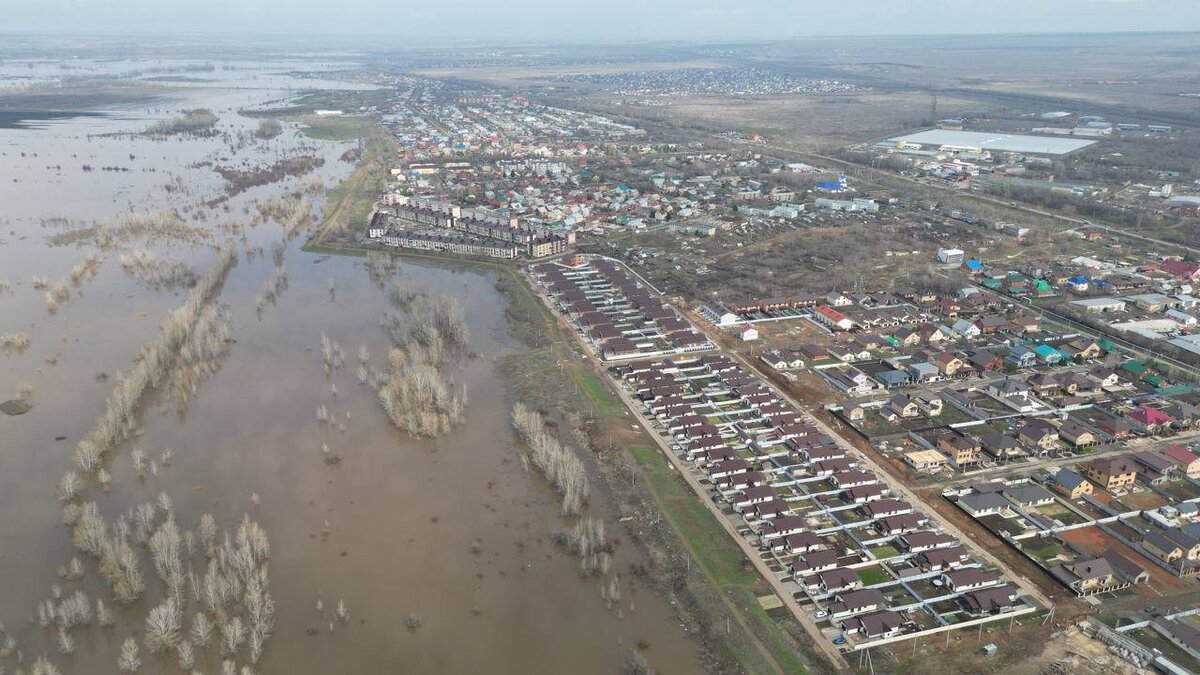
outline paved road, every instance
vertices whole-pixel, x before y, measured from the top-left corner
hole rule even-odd
[[[610,387],[616,391],[627,408],[634,412],[639,423],[658,446],[661,452],[695,492],[698,498],[721,524],[729,536],[734,539],[762,577],[770,584],[774,592],[810,635],[818,648],[837,666],[844,669],[849,667],[842,654],[821,631],[820,627],[803,610],[775,571],[770,568],[758,550],[752,546],[746,538],[738,533],[727,517],[710,497],[708,489],[699,482],[692,469],[672,451],[665,439],[653,429],[652,423],[641,415],[640,405],[631,398],[625,388],[608,374],[606,369],[600,369]]]
[[[1026,474],[1037,469],[1056,467],[1137,452],[1156,450],[1170,444],[1187,444],[1200,435],[1200,431],[1189,431],[1169,438],[1159,439],[1137,439],[1113,445],[1103,446],[1096,453],[1028,462],[1015,462],[991,467],[986,469],[970,472],[964,476],[941,482],[942,486],[960,486],[983,480],[994,480],[1015,473]]]
[[[988,481],[1000,479],[1015,473],[1027,474],[1036,470],[1060,466],[1126,454],[1144,448],[1133,448],[1126,446],[1114,447],[1091,454],[1023,462],[1012,462],[983,469],[969,472],[965,475],[953,479],[941,481],[939,485],[947,487],[958,487],[982,481]]]
[[[686,481],[700,500],[742,550],[746,557],[810,636],[818,649],[840,670],[849,670],[849,664],[841,653],[822,632],[820,628],[803,610],[779,577],[767,564],[758,550],[752,546],[746,538],[739,534],[726,516],[710,497],[707,488],[701,484],[688,466],[671,449],[667,440],[654,430],[652,422],[643,417],[640,404],[633,400],[623,385],[612,377],[602,362],[596,357],[591,348],[564,318],[550,307],[561,328],[574,338],[597,373],[618,396],[648,436],[652,439],[674,468]],[[733,611],[748,635],[757,642],[753,632],[741,619],[740,613]],[[756,644],[767,659],[778,666],[774,659],[762,644]],[[537,291],[537,286],[530,283],[538,297],[549,307],[544,295]],[[725,602],[724,593],[719,594]]]

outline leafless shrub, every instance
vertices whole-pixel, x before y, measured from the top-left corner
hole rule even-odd
[[[199,612],[194,616],[191,631],[192,639],[195,645],[203,648],[207,647],[212,638],[214,630],[213,624],[205,613]]]
[[[414,436],[439,436],[463,421],[464,407],[461,399],[450,390],[438,367],[432,363],[411,359],[406,353],[393,349],[391,355],[392,373],[390,379],[378,392],[380,402],[392,423]]]
[[[206,135],[211,133],[219,120],[218,116],[211,110],[203,108],[184,111],[181,116],[156,122],[144,133],[150,136],[161,137],[176,135]]]
[[[311,201],[307,198],[296,199],[283,196],[262,200],[257,203],[258,216],[264,221],[271,220],[283,227],[285,240],[290,240],[306,229],[312,222],[313,207]]]
[[[123,269],[128,276],[143,282],[153,288],[174,288],[194,284],[198,276],[191,265],[181,260],[168,260],[160,258],[151,251],[143,248],[137,248],[121,254],[119,260]]]
[[[369,251],[367,255],[365,264],[370,281],[381,289],[393,278],[396,273],[397,269],[396,263],[391,255],[386,253],[374,251]]]
[[[227,657],[234,655],[245,640],[245,629],[240,616],[235,616],[221,626],[222,646],[222,654]]]
[[[85,255],[84,259],[80,262],[73,266],[69,274],[71,284],[78,287],[86,280],[94,279],[99,272],[100,262],[98,254],[95,250],[89,250]]]
[[[622,665],[621,670],[622,675],[655,675],[656,671],[640,651],[633,651],[628,658]]]
[[[465,390],[460,394],[452,391],[443,371],[448,359],[465,353],[469,337],[462,308],[453,297],[420,295],[412,299],[404,298],[404,311],[399,314],[390,312],[385,316],[384,323],[397,347],[389,352],[390,374],[378,393],[380,402],[391,422],[415,436],[438,436],[463,421],[466,405]]]
[[[129,455],[131,459],[135,473],[140,480],[146,478],[146,473],[149,463],[149,459],[145,451],[140,448],[134,448]]]
[[[64,578],[69,581],[77,581],[83,578],[85,571],[82,561],[77,557],[73,557],[65,570]]]
[[[58,652],[65,655],[73,654],[74,650],[74,641],[69,632],[65,629],[60,627],[57,632],[56,637],[56,644]]]
[[[33,664],[30,671],[31,675],[61,675],[61,671],[54,663],[50,662],[45,655],[39,655]]]
[[[262,294],[258,296],[257,305],[257,309],[260,313],[269,305],[274,305],[288,285],[288,274],[281,258],[276,266],[276,270],[272,278],[264,282],[264,290]]]
[[[584,464],[570,447],[564,445],[548,431],[541,415],[519,402],[514,405],[512,420],[514,427],[530,449],[532,462],[552,484],[562,497],[561,510],[563,515],[579,515],[590,494],[590,487]]]
[[[138,363],[115,384],[108,398],[106,410],[93,429],[80,443],[89,445],[102,458],[120,442],[129,437],[136,427],[135,414],[146,391],[171,381],[178,395],[184,395],[194,387],[197,380],[210,372],[214,366],[209,360],[215,350],[226,349],[218,313],[209,304],[236,259],[233,247],[228,245],[218,256],[218,260],[189,294],[188,300],[167,318],[155,339],[143,348]]]
[[[97,624],[103,627],[110,627],[114,625],[115,619],[111,611],[101,598],[98,598],[96,602],[96,616]]]
[[[273,119],[264,119],[259,122],[257,130],[255,132],[255,136],[260,139],[266,140],[275,138],[282,133],[283,126],[280,121]]]
[[[118,661],[118,667],[120,671],[127,673],[133,673],[138,671],[141,666],[141,661],[139,657],[139,650],[137,642],[134,638],[127,638],[122,644]]]
[[[146,618],[145,646],[152,653],[156,654],[164,652],[175,647],[179,641],[181,626],[181,612],[174,598],[168,598],[165,602],[151,609]]]
[[[2,644],[0,644],[0,658],[8,658],[17,653],[17,649],[18,645],[16,639],[11,635],[5,635]]]
[[[181,242],[196,245],[212,245],[215,235],[211,229],[203,225],[189,223],[179,211],[165,211],[150,214],[126,213],[116,218],[113,222],[99,225],[96,229],[96,240],[101,249],[110,249],[122,246],[136,240]]]
[[[61,602],[56,611],[56,619],[60,628],[68,631],[76,626],[90,624],[92,620],[92,607],[87,595],[81,591],[77,590]]]
[[[30,339],[26,333],[21,332],[17,333],[8,333],[0,334],[0,347],[5,353],[10,355],[23,353],[29,347]]]
[[[181,670],[189,671],[194,665],[195,661],[195,657],[191,641],[184,639],[178,642],[176,649],[178,656],[178,663]]]
[[[59,480],[58,485],[59,499],[64,502],[72,501],[78,496],[83,486],[82,482],[78,474],[73,471],[68,471]]]

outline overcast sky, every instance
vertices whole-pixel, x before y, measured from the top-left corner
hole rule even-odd
[[[235,32],[329,34],[388,34],[413,38],[456,35],[474,39],[528,38],[615,40],[650,38],[776,38],[793,36],[958,33],[1159,31],[1200,30],[1200,0],[723,0],[379,0],[0,0],[0,32],[127,32],[184,33]]]

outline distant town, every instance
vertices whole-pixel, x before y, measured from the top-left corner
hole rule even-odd
[[[960,629],[1043,620],[1065,593],[1089,608],[1121,608],[1129,620],[1079,624],[1085,634],[1119,649],[1135,665],[1186,668],[1151,646],[1165,641],[1200,656],[1200,634],[1187,607],[1153,608],[1153,597],[1189,591],[1200,568],[1200,341],[1196,250],[1155,230],[1131,231],[1131,214],[1171,224],[1196,216],[1200,179],[1172,170],[1147,171],[1118,185],[1082,167],[1119,165],[1106,144],[1156,146],[1181,134],[1174,124],[1078,112],[1030,112],[999,123],[965,116],[938,120],[921,129],[816,154],[790,151],[765,132],[681,133],[539,98],[525,89],[401,79],[399,100],[376,113],[397,144],[388,184],[356,238],[367,248],[492,260],[517,267],[650,434],[670,465],[683,474],[770,585],[772,596],[830,654],[853,654]],[[557,77],[622,110],[708,96],[846,95],[870,88],[749,71],[665,70]]]

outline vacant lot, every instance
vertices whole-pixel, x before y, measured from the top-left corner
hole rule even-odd
[[[1120,498],[1120,503],[1124,504],[1131,510],[1138,510],[1153,509],[1162,506],[1167,503],[1167,500],[1158,494],[1149,490],[1145,490],[1135,493],[1130,493]]]

